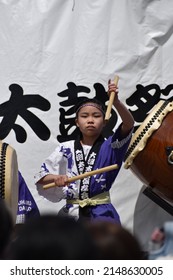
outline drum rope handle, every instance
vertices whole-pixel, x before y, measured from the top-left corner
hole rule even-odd
[[[164,111],[166,108],[168,104],[169,106],[170,101],[168,100],[166,100],[161,106],[158,110],[158,112],[157,110],[148,124],[146,128],[145,126],[141,132],[140,130],[140,132],[134,142],[134,143],[129,146],[127,151],[125,155],[124,161],[126,161],[128,157],[132,154],[141,140],[142,138],[143,140],[144,134],[145,136],[148,132],[148,131],[158,119],[158,118],[162,113],[162,116]]]
[[[113,90],[110,94],[108,105],[105,116],[105,120],[108,121],[110,119],[110,115],[113,103],[115,97],[115,93]],[[116,75],[114,81],[115,85],[117,86],[119,80],[119,76]]]
[[[2,145],[0,155],[0,182],[1,180],[0,189],[0,199],[5,199],[5,174],[4,170],[5,172],[6,162],[6,153],[8,145],[7,143],[2,143]]]
[[[67,184],[78,180],[83,179],[87,177],[91,176],[105,172],[112,171],[110,170],[118,169],[118,165],[117,164],[113,164],[115,165],[112,165],[98,169],[92,171],[86,172],[82,174],[68,178],[67,183]],[[52,187],[56,187],[56,184],[54,183],[49,183],[51,184],[47,184],[43,186],[43,189],[47,189]]]

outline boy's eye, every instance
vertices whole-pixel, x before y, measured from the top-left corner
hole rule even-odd
[[[91,117],[98,118],[101,116],[99,115],[94,115]],[[81,117],[86,118],[90,116],[87,115],[81,115]]]
[[[103,115],[96,113],[98,114],[93,114],[92,117],[97,118],[103,117],[101,116]],[[90,117],[90,115],[86,114],[81,114],[80,117],[85,118]]]

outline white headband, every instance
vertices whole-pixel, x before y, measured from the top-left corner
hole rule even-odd
[[[94,107],[100,110],[103,114],[104,116],[105,114],[105,113],[99,104],[93,103],[84,103],[86,104],[82,104],[78,109],[76,112],[76,115],[79,111],[79,110],[83,108],[83,107],[90,106]]]

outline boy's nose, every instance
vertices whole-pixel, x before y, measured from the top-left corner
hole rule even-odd
[[[88,119],[88,123],[93,123],[94,121],[93,117],[89,117]]]

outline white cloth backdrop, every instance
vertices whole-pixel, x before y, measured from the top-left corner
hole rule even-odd
[[[44,122],[51,132],[50,138],[46,141],[40,140],[25,120],[19,114],[15,122],[24,128],[28,136],[24,143],[19,143],[12,128],[3,141],[7,142],[17,150],[19,167],[41,211],[57,211],[63,204],[52,204],[39,197],[34,185],[33,176],[38,170],[43,159],[51,153],[56,146],[59,126],[58,118],[59,110],[59,103],[64,99],[57,96],[57,93],[65,90],[69,81],[89,88],[92,92],[94,83],[101,83],[106,89],[108,78],[113,78],[116,73],[120,76],[119,85],[119,95],[123,103],[135,91],[137,84],[147,85],[153,83],[158,84],[162,89],[173,82],[173,54],[172,50],[173,42],[173,0],[120,0],[24,0],[0,0],[0,105],[9,100],[11,94],[9,88],[10,84],[17,84],[22,87],[25,95],[40,95],[50,101],[51,107],[49,111],[43,111],[33,107],[27,109]],[[135,205],[143,184],[130,171],[122,169],[111,192],[113,203],[119,212],[124,226],[133,231]],[[145,220],[150,218],[143,213],[140,219],[144,221],[142,225],[145,234]],[[4,113],[0,113],[1,121]],[[151,207],[148,202],[147,211]]]

